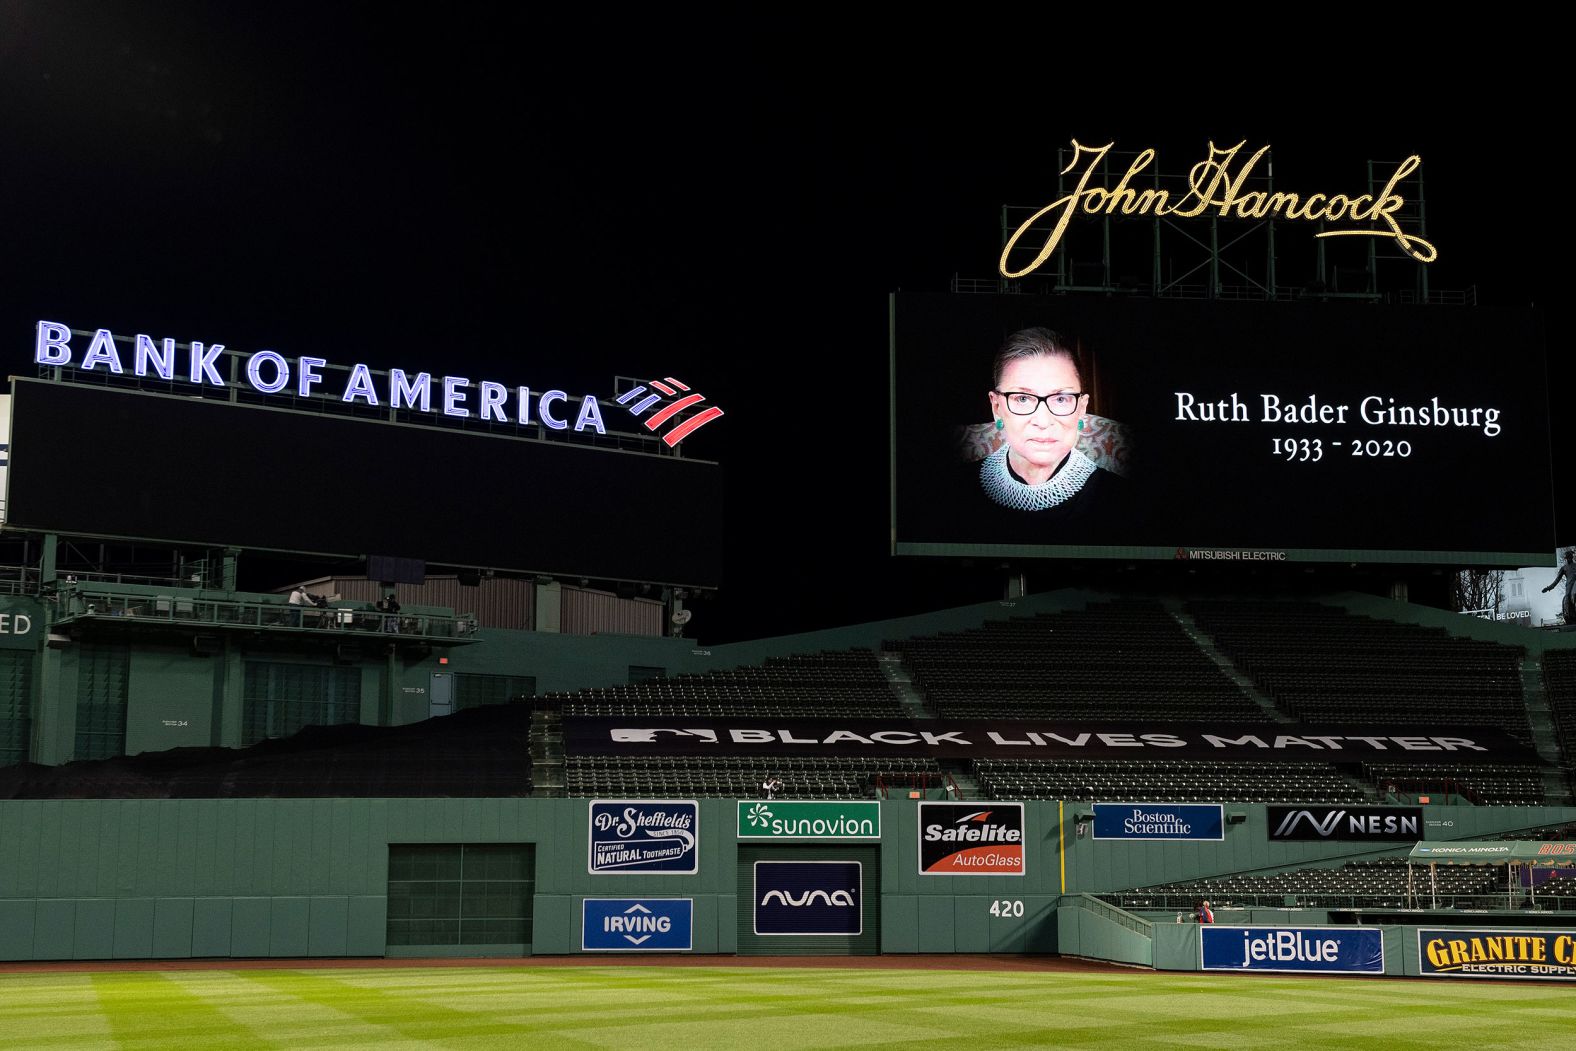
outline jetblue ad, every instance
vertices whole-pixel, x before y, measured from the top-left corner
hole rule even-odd
[[[1207,925],[1201,928],[1201,966],[1204,971],[1265,972],[1346,974],[1384,974],[1383,932],[1377,927],[1272,927]]]

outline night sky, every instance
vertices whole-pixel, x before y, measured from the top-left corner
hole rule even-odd
[[[785,14],[590,16],[450,4],[407,19],[386,6],[144,5],[13,0],[0,6],[0,362],[27,376],[35,319],[397,367],[455,371],[571,390],[609,390],[613,375],[682,375],[729,412],[685,446],[726,466],[727,584],[697,615],[692,635],[721,642],[996,597],[1001,577],[986,568],[894,561],[887,554],[887,293],[897,289],[944,291],[952,275],[993,276],[1002,203],[1043,205],[1054,196],[1057,149],[1070,141],[1156,147],[1173,168],[1201,158],[1208,143],[1272,143],[1278,184],[1309,190],[1361,186],[1367,161],[1423,156],[1436,289],[1474,288],[1483,304],[1539,304],[1557,333],[1565,304],[1549,302],[1556,237],[1537,218],[1547,177],[1531,171],[1547,135],[1525,71],[1488,75],[1480,62],[1448,55],[1402,70],[1400,50],[1264,54],[1210,38],[1157,68],[1102,37],[1071,33],[1069,24],[854,28]],[[1033,583],[1097,579],[1108,567],[1039,567]],[[1281,234],[1291,271],[1312,256],[1305,230]],[[1569,389],[1568,352],[1557,336],[1550,344],[1554,390]],[[421,471],[411,485],[442,494],[442,472]],[[1555,400],[1557,450],[1569,445]]]

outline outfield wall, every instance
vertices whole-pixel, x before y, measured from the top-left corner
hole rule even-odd
[[[579,953],[584,898],[692,898],[695,952],[793,951],[914,953],[1078,951],[1111,917],[1063,921],[1057,914],[1063,895],[1104,893],[1164,882],[1376,856],[1381,851],[1337,843],[1269,843],[1263,805],[1229,805],[1245,819],[1228,826],[1220,842],[1110,842],[1076,836],[1076,804],[1025,803],[1023,875],[921,875],[918,870],[918,814],[911,800],[882,802],[880,840],[851,843],[740,840],[736,803],[719,799],[698,800],[698,871],[692,875],[589,873],[589,804],[585,799],[253,799],[0,801],[0,960],[226,957],[384,956],[394,954],[387,940],[391,844],[533,844],[530,940],[505,954]],[[749,913],[743,864],[752,856],[811,861],[856,856],[868,868],[865,939],[806,938],[761,942],[740,924]],[[1428,839],[1477,837],[1576,819],[1576,808],[1433,808]],[[1178,960],[1175,926],[1156,923],[1155,966]],[[1117,960],[1142,952],[1131,937],[1106,931],[1118,941]]]

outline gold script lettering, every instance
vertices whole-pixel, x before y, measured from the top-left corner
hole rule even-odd
[[[1379,228],[1323,230],[1314,235],[1319,238],[1356,236],[1392,239],[1406,253],[1423,264],[1437,260],[1437,248],[1421,236],[1404,231],[1396,216],[1407,203],[1395,188],[1422,164],[1417,154],[1403,159],[1378,195],[1314,194],[1243,192],[1244,184],[1271,147],[1261,147],[1234,169],[1245,141],[1223,150],[1210,141],[1208,158],[1191,166],[1186,177],[1187,190],[1173,201],[1170,191],[1157,188],[1134,191],[1129,183],[1153,163],[1157,153],[1149,148],[1137,154],[1114,188],[1090,184],[1096,169],[1115,144],[1090,148],[1072,139],[1073,157],[1061,175],[1079,171],[1075,189],[1038,210],[1012,233],[1001,252],[999,270],[1005,278],[1020,278],[1040,268],[1058,248],[1075,214],[1196,218],[1213,207],[1221,217],[1302,221],[1341,221],[1381,224]],[[1028,265],[1013,270],[1008,259],[1034,225],[1053,215],[1056,221]]]
[[[1080,157],[1087,153],[1090,158],[1073,193],[1057,199],[1036,212],[1012,234],[1003,250],[999,266],[1003,276],[1010,278],[1021,277],[1039,268],[1057,248],[1073,213],[1079,206],[1080,198],[1085,195],[1087,185],[1099,160],[1109,151],[1114,142],[1098,148],[1085,148],[1075,138],[1072,142],[1074,153],[1072,161],[1060,174],[1065,175],[1078,166]],[[1008,256],[1021,238],[1043,217],[1060,209],[1060,216],[1039,252],[1029,265],[1018,271],[1008,270]]]

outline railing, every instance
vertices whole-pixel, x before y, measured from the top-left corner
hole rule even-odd
[[[1431,896],[1424,886],[1415,892],[1409,906],[1407,892],[1372,894],[1295,893],[1226,894],[1217,889],[1170,893],[1127,893],[1103,895],[1101,899],[1124,908],[1191,912],[1202,898],[1207,898],[1218,915],[1222,909],[1245,908],[1355,909],[1360,910],[1388,909],[1479,911],[1504,911],[1508,908],[1520,911],[1555,912],[1576,911],[1576,896],[1538,895],[1535,905],[1523,895],[1508,901],[1507,893],[1439,894]],[[1288,898],[1294,901],[1293,905],[1286,904]]]
[[[1408,803],[1416,802],[1418,796],[1444,796],[1443,805],[1458,804],[1464,802],[1471,805],[1482,805],[1479,791],[1453,777],[1435,778],[1375,778],[1371,780],[1372,787],[1380,798],[1405,796]]]
[[[934,771],[877,772],[871,779],[871,785],[882,799],[888,799],[890,791],[920,791],[927,800],[932,789],[942,790],[947,799],[961,799],[956,783],[949,773]]]
[[[954,274],[951,281],[951,292],[961,294],[1013,294],[1023,291],[1017,282],[1002,278],[972,278]]]
[[[473,615],[393,614],[346,606],[326,607],[194,597],[190,595],[130,595],[77,585],[57,595],[62,609],[57,625],[112,620],[124,626],[166,624],[227,629],[252,628],[278,630],[332,631],[338,633],[369,633],[474,642],[475,621]]]
[[[1154,923],[1134,915],[1100,897],[1087,894],[1067,895],[1075,906],[1084,908],[1095,915],[1141,934],[1151,935]]]
[[[184,579],[177,577],[142,575],[123,573],[105,573],[72,570],[69,577],[76,582],[95,582],[109,584],[129,584],[176,589],[200,589],[202,585],[189,579]]]

